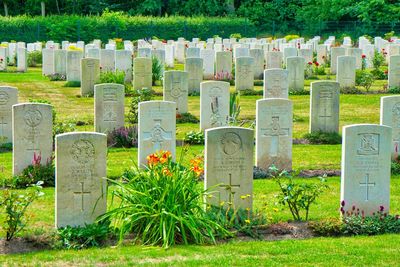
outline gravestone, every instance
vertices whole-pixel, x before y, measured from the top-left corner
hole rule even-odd
[[[11,143],[12,141],[12,106],[18,103],[18,92],[17,88],[8,86],[0,86],[0,144]]]
[[[124,82],[127,83],[131,83],[132,81],[132,52],[128,50],[116,50],[115,53],[115,69],[118,71],[123,71],[125,74]]]
[[[292,166],[292,139],[293,117],[293,105],[291,101],[287,99],[277,98],[273,98],[269,99],[265,99],[257,100],[256,109],[256,166],[257,166],[267,171],[272,165],[281,170],[291,170]]]
[[[388,87],[391,88],[400,88],[400,55],[395,55],[390,57],[388,73]]]
[[[159,49],[157,49],[152,51],[152,57],[156,58],[161,65],[162,73],[163,74],[165,67],[165,50]]]
[[[0,71],[5,71],[7,70],[8,54],[8,48],[6,47],[1,47],[0,45]]]
[[[164,72],[163,95],[163,100],[167,101],[176,102],[176,109],[177,113],[188,113],[188,81],[189,77],[187,72],[181,71],[171,70],[173,71],[168,71]]]
[[[178,63],[184,64],[183,63],[185,62],[185,52],[186,46],[185,48],[185,43],[179,42],[175,44],[175,53],[174,55]]]
[[[254,70],[253,68],[254,75],[254,79],[255,79],[259,80],[263,78],[264,68],[264,51],[261,49],[250,49],[250,56],[254,58]]]
[[[20,72],[26,72],[27,70],[28,66],[27,57],[28,59],[27,50],[28,49],[24,48],[18,47],[17,50],[17,71]]]
[[[200,91],[200,83],[202,82],[203,78],[203,59],[199,58],[186,58],[185,60],[185,64],[184,69],[188,74],[188,87],[189,93],[197,92],[198,94]]]
[[[67,51],[66,65],[67,75],[67,81],[81,81],[81,60],[83,57],[83,52],[81,51]]]
[[[216,127],[227,126],[229,117],[229,108],[230,92],[229,94],[230,85],[228,82],[216,81],[201,82],[200,95],[200,130],[203,131],[207,129]]]
[[[34,157],[34,155],[40,155],[42,159],[42,164],[44,164],[51,158],[53,145],[52,126],[53,115],[52,114],[52,106],[47,104],[29,103],[24,103],[20,104],[12,105],[12,121],[13,155],[13,175],[19,175],[25,168],[31,164]]]
[[[337,58],[340,56],[345,56],[346,52],[346,49],[342,47],[332,47],[331,50],[331,63],[330,70],[331,74],[336,74],[337,68]]]
[[[254,59],[251,57],[238,57],[240,58],[236,58],[235,69],[235,87],[237,91],[241,90],[245,90],[249,89],[252,90],[254,86],[254,70],[253,72],[254,64]]]
[[[347,48],[347,55],[355,57],[356,61],[356,69],[361,69],[362,67],[362,49],[358,48]]]
[[[231,76],[232,72],[232,52],[230,51],[222,51],[220,52],[216,52],[216,60],[215,73],[218,74],[226,73],[227,76]]]
[[[320,131],[325,132],[339,132],[339,96],[340,92],[339,83],[332,81],[317,81],[311,83],[310,92],[310,132],[316,132]]]
[[[326,64],[328,50],[327,52],[327,46],[324,44],[320,44],[322,45],[317,45],[317,49],[316,47],[317,53],[317,62],[320,64]]]
[[[134,59],[133,64],[134,75],[132,76],[134,77],[133,86],[135,90],[140,90],[144,88],[151,89],[152,89],[152,59],[150,58],[139,57]]]
[[[286,66],[288,73],[288,79],[289,89],[293,91],[303,91],[304,89],[304,77],[305,61],[303,57],[288,57],[286,62]]]
[[[65,77],[66,73],[66,61],[67,51],[65,50],[54,50],[54,72],[57,74],[64,75]]]
[[[43,49],[42,52],[42,74],[46,76],[49,75],[51,75],[55,73],[55,69],[54,62],[55,62],[54,51],[56,50],[52,49]]]
[[[124,85],[108,83],[102,84],[96,84],[94,87],[95,116],[94,127],[96,132],[104,133],[108,133],[116,129],[118,129],[124,126],[124,93],[125,89]]]
[[[114,72],[115,70],[115,51],[110,49],[101,49],[100,52],[100,67],[102,72]]]
[[[253,130],[239,127],[218,127],[220,128],[209,129],[205,131],[205,171],[204,188],[211,191],[211,197],[206,199],[207,204],[213,205],[219,207],[230,208],[234,210],[241,209],[252,209],[253,195],[253,164],[254,136]]]
[[[336,81],[339,82],[341,88],[353,88],[355,87],[356,65],[356,61],[355,57],[351,56],[339,56],[337,59],[337,72]]]
[[[278,68],[282,68],[282,60],[283,56],[282,52],[276,51],[267,51],[266,54],[266,68],[264,69]]]
[[[186,49],[186,58],[192,57],[199,58],[200,56],[200,48],[194,47],[190,47]]]
[[[341,186],[341,202],[345,202],[344,212],[351,211],[353,206],[365,214],[365,216],[370,216],[374,213],[380,210],[380,206],[383,206],[385,212],[389,212],[390,194],[390,188],[391,148],[392,144],[391,140],[392,130],[390,127],[371,124],[359,124],[357,125],[350,125],[343,127],[342,163]]]
[[[84,58],[82,59],[81,60],[81,78],[81,96],[88,96],[93,95],[94,91],[94,85],[100,82],[100,63],[99,59],[89,58]]]
[[[105,213],[107,209],[107,185],[106,176],[107,138],[105,134],[89,132],[77,132],[61,134],[56,136],[56,182],[55,205],[55,223],[57,228],[69,226],[75,227],[79,226],[84,227],[85,225],[94,223],[97,217]]]
[[[215,66],[214,68],[215,62],[215,54],[214,50],[208,50],[204,49],[200,51],[200,56],[203,60],[203,79],[210,80],[214,79],[214,72]]]
[[[313,51],[310,49],[299,49],[298,54],[299,56],[304,58],[305,60],[305,64],[308,64],[309,62],[313,62]]]
[[[387,96],[381,97],[380,116],[380,124],[392,127],[392,147],[391,151],[392,155],[392,160],[397,160],[399,155],[400,147],[400,96]]]
[[[168,68],[174,68],[174,46],[172,45],[165,45],[165,62]]]
[[[283,61],[286,63],[287,58],[290,57],[297,57],[297,48],[293,47],[285,47],[283,51]]]
[[[137,58],[138,57],[151,58],[152,56],[152,52],[150,48],[138,48]]]
[[[100,59],[100,49],[96,48],[90,48],[92,49],[88,49],[87,52],[87,57],[92,58]]]
[[[236,47],[234,50],[234,56],[235,58],[244,57],[249,57],[250,55],[250,53],[249,48],[245,47]]]
[[[287,99],[288,97],[288,72],[287,70],[279,69],[266,69],[268,70],[264,70],[264,88],[263,97],[266,98],[283,98]]]
[[[159,151],[167,151],[171,152],[173,160],[175,160],[176,150],[176,103],[168,101],[148,101],[139,103],[139,109],[138,114],[139,122],[138,127],[139,131],[138,136],[139,145],[138,150],[138,161],[140,166],[147,165],[147,156],[148,156]]]

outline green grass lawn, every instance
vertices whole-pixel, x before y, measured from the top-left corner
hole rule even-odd
[[[114,266],[137,265],[159,265],[163,266],[202,265],[210,266],[301,265],[311,266],[318,265],[398,265],[400,235],[385,235],[373,237],[323,238],[269,242],[263,241],[241,242],[235,241],[215,246],[177,246],[167,250],[159,248],[129,245],[116,248],[90,249],[82,251],[47,251],[18,255],[0,255],[0,265],[34,265],[55,266],[78,265],[86,266],[101,265]],[[79,88],[64,87],[65,82],[51,82],[41,75],[41,68],[30,68],[28,73],[0,73],[0,85],[16,86],[19,90],[19,101],[24,102],[32,98],[49,100],[56,108],[58,120],[85,121],[90,125],[80,126],[78,130],[93,131],[93,98],[79,98]],[[294,170],[315,169],[340,169],[341,145],[293,145],[293,166]],[[370,94],[366,95],[340,95],[340,126],[358,123],[379,123],[379,107],[381,94]],[[262,213],[271,222],[287,221],[291,219],[290,211],[276,203],[277,185],[273,180],[254,180],[254,208]],[[44,196],[35,202],[28,210],[30,222],[24,234],[34,235],[54,231],[54,188],[46,188]],[[312,206],[309,219],[316,220],[339,216],[340,177],[332,177],[327,180],[329,188],[319,199],[316,205]],[[125,169],[133,166],[137,160],[137,149],[112,148],[108,150],[107,163],[107,177],[119,177]],[[309,96],[289,96],[294,104],[294,137],[299,138],[308,132],[309,118]],[[241,118],[254,120],[256,101],[263,96],[241,96],[240,104],[242,109]],[[393,175],[391,185],[391,213],[400,213],[400,177]],[[12,152],[0,153],[0,178],[7,179],[11,178],[12,162]],[[199,129],[199,124],[177,124],[177,137],[182,139],[186,132]],[[201,154],[204,146],[191,146],[183,159],[185,165],[195,155]],[[199,117],[199,96],[191,96],[189,100],[189,112]],[[372,90],[381,90],[385,81],[376,81]],[[319,182],[317,178],[308,179],[298,178],[302,181],[313,183]],[[127,97],[125,101],[126,114],[131,99]],[[182,148],[178,147],[176,154],[180,155]],[[158,85],[155,90],[161,92],[162,88]],[[311,81],[306,81],[307,90]],[[0,230],[0,237],[5,233]],[[257,85],[256,90],[263,89]],[[4,215],[0,215],[2,221]]]

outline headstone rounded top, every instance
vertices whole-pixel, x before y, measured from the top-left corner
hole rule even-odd
[[[89,136],[102,138],[106,138],[107,136],[107,135],[103,133],[93,132],[67,132],[69,133],[65,133],[56,135],[56,140],[60,138],[65,139],[74,139],[78,136],[85,137]]]
[[[213,84],[217,85],[226,86],[230,86],[230,83],[229,82],[221,81],[204,81],[200,83],[202,84],[200,85],[213,85]]]
[[[175,107],[176,103],[172,101],[155,100],[151,100],[153,101],[148,101],[140,102],[139,104],[139,108],[140,106],[153,105],[161,104],[168,105],[174,105]]]
[[[349,125],[343,126],[343,132],[345,129],[348,133],[350,131],[364,128],[370,130],[368,131],[373,131],[381,129],[392,130],[392,127],[386,126],[387,125],[371,124],[351,124],[353,125]]]

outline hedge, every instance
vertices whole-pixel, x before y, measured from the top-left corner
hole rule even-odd
[[[73,41],[81,40],[87,42],[97,38],[106,41],[111,38],[121,38],[127,40],[134,40],[144,38],[150,38],[154,36],[164,39],[176,39],[179,37],[184,37],[188,39],[198,37],[204,40],[217,35],[224,38],[228,37],[233,33],[239,33],[244,37],[254,37],[257,31],[256,26],[244,18],[230,17],[182,17],[178,16],[160,17],[129,16],[119,12],[107,12],[100,16],[87,16],[69,15],[38,17],[25,16],[5,17],[0,16],[0,41],[12,41],[10,40],[30,42],[51,40],[59,42],[64,40]]]

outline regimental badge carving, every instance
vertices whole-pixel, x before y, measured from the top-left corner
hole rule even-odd
[[[82,140],[77,140],[72,146],[70,152],[71,155],[74,161],[78,163],[83,165],[86,164],[92,160],[93,160],[94,154],[95,154],[95,150],[93,145],[90,141],[85,139],[80,139]]]
[[[8,102],[9,98],[9,96],[6,92],[2,91],[0,91],[0,105],[4,105]]]
[[[235,154],[240,150],[242,149],[242,141],[239,135],[233,132],[228,132],[223,135],[220,141],[220,146],[222,150],[225,154],[230,156]]]
[[[375,133],[363,133],[358,135],[359,141],[359,147],[357,150],[357,154],[360,155],[379,155],[379,143],[380,135]]]
[[[41,112],[35,108],[34,108],[27,110],[24,115],[24,120],[27,125],[32,128],[34,128],[38,126],[42,121],[43,117]]]

